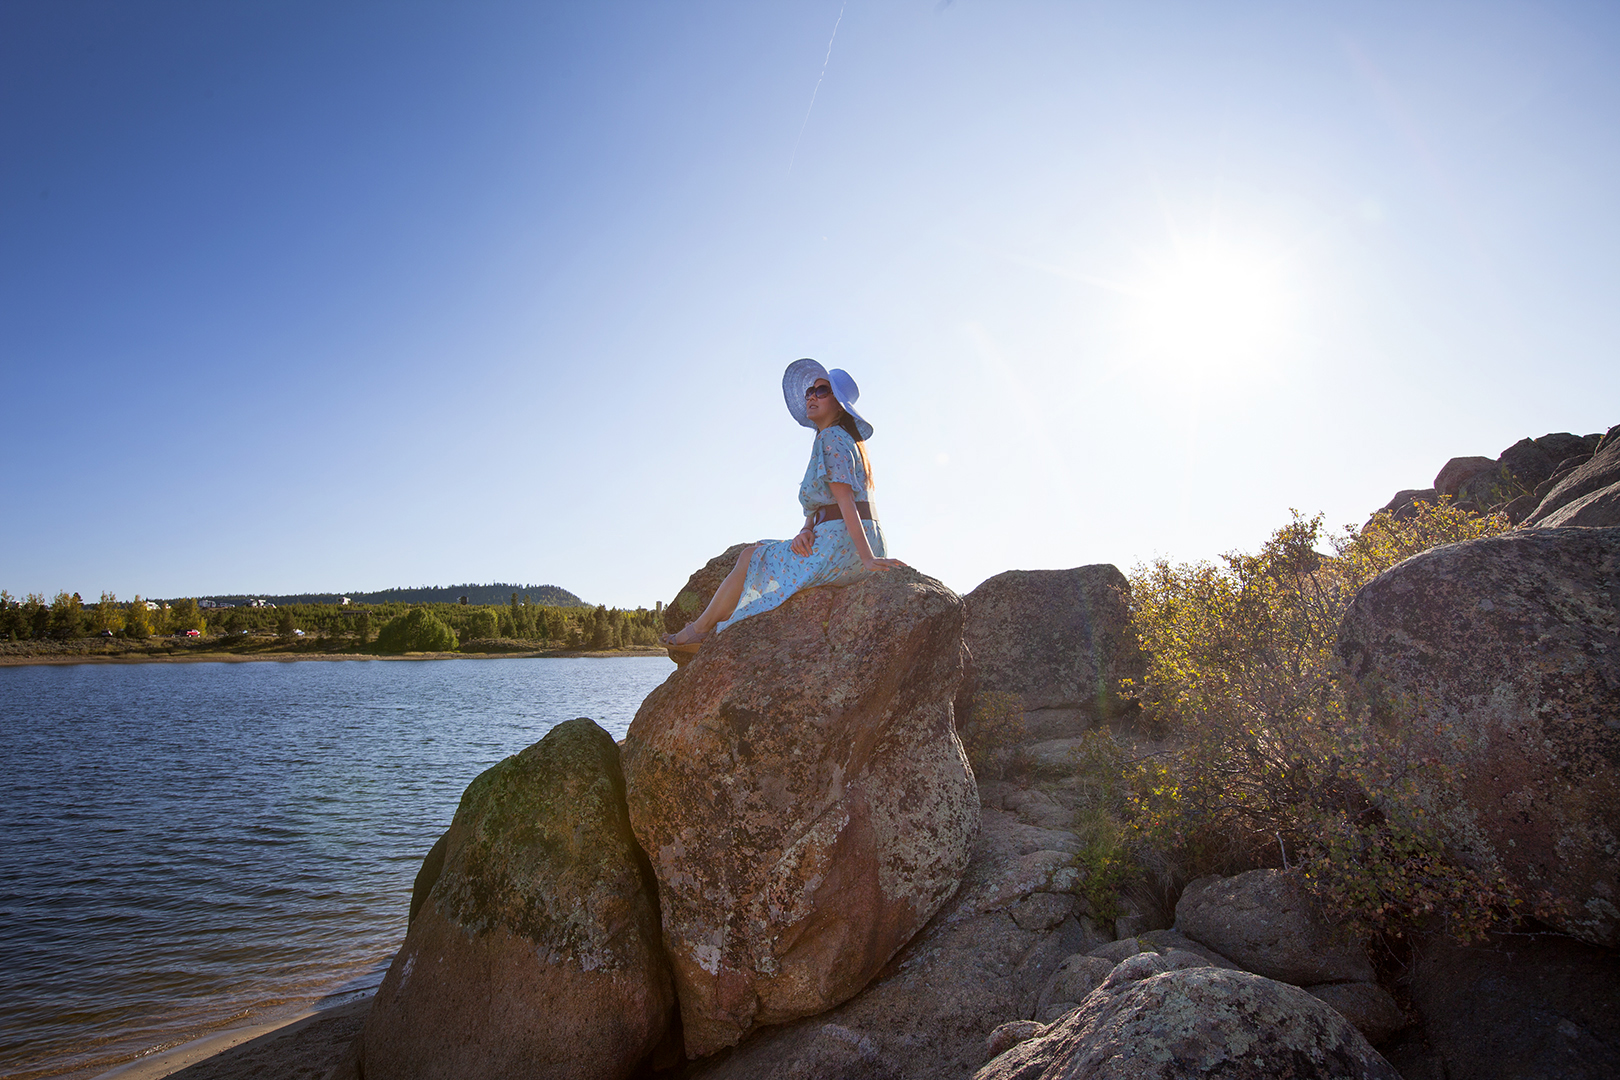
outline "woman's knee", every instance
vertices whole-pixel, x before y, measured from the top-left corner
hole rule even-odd
[[[735,570],[746,570],[753,554],[759,545],[755,544],[749,544],[744,546],[739,555],[736,563],[734,567]]]

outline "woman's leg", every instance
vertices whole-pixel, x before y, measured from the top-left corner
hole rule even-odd
[[[734,612],[742,594],[747,575],[749,563],[757,545],[751,544],[742,550],[734,567],[717,589],[711,601],[700,616],[667,640],[671,644],[689,644],[697,641],[711,631],[720,622],[730,617]]]

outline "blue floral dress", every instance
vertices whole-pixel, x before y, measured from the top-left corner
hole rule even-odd
[[[773,610],[801,589],[819,586],[849,584],[866,573],[841,516],[816,526],[811,554],[802,557],[791,551],[791,540],[760,540],[750,560],[742,594],[732,617],[718,624],[717,632],[747,617]],[[836,504],[828,483],[839,482],[851,486],[855,501],[867,500],[866,479],[854,438],[842,428],[834,424],[818,432],[798,497],[806,517],[818,507]],[[887,556],[884,536],[877,520],[861,520],[873,556]]]

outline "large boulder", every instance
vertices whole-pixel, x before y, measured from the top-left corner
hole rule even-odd
[[[1407,1080],[1517,1080],[1531,1076],[1563,1080],[1609,1080],[1620,1073],[1620,953],[1552,934],[1500,934],[1478,944],[1464,945],[1437,935],[1420,939],[1402,981],[1422,1020],[1399,1041],[1383,1051]]]
[[[1121,711],[1120,679],[1141,677],[1143,659],[1129,627],[1128,581],[1112,564],[1098,564],[1063,570],[1008,571],[986,580],[965,597],[967,608],[965,638],[972,656],[974,693],[1008,693],[1020,696],[1027,721],[1039,727],[1038,713],[1058,712],[1066,722],[1045,735],[1075,734],[1094,723]]]
[[[1386,571],[1359,592],[1341,622],[1339,650],[1358,693],[1377,723],[1396,735],[1407,754],[1440,762],[1452,777],[1430,794],[1438,821],[1469,859],[1486,872],[1501,870],[1532,896],[1545,890],[1563,909],[1548,916],[1561,929],[1594,944],[1620,945],[1620,643],[1620,528],[1529,529],[1429,550]]]
[[[1463,484],[1477,475],[1489,472],[1497,467],[1497,462],[1493,459],[1481,456],[1454,457],[1445,464],[1435,478],[1433,486],[1440,496],[1455,497]]]
[[[1123,961],[1079,1007],[1038,1035],[1011,1048],[978,1071],[974,1080],[1144,1080],[1213,1076],[1236,1080],[1273,1080],[1278,1077],[1401,1080],[1396,1072],[1343,1016],[1301,989],[1253,974],[1208,966],[1174,969],[1166,958],[1146,953]]]
[[[1079,906],[1071,891],[1082,877],[1073,860],[1081,845],[1071,832],[1045,829],[1013,813],[987,807],[961,887],[927,926],[856,997],[820,1015],[756,1031],[731,1051],[701,1062],[687,1080],[925,1080],[967,1076],[984,1062],[986,1039],[1007,1021],[1035,1017],[1040,1010],[1040,994],[1067,957],[1096,943],[1096,929],[1072,910]],[[1061,898],[1071,903],[1071,913],[1055,926],[1035,930],[1020,924],[1015,913],[1027,904]]]
[[[1545,436],[1540,442],[1526,437],[1505,450],[1498,458],[1498,464],[1505,469],[1518,485],[1528,492],[1552,475],[1562,458],[1555,455]]]
[[[472,1080],[542,1076],[575,1080],[615,1080],[629,1076],[664,1040],[675,1019],[673,986],[661,946],[655,886],[628,825],[618,748],[606,731],[584,718],[558,725],[533,746],[487,770],[468,787],[443,843],[442,863],[380,988],[364,1027],[361,1052],[366,1080]]]
[[[963,669],[962,600],[932,578],[904,569],[867,576],[849,587],[806,589],[773,611],[742,621],[706,641],[695,659],[647,696],[623,745],[630,819],[658,879],[665,945],[673,966],[688,1056],[697,1057],[734,1044],[753,1028],[819,1013],[856,994],[957,890],[980,817],[973,777],[953,728],[952,703]]]
[[[1266,977],[1301,986],[1333,982],[1370,982],[1376,975],[1361,944],[1346,940],[1322,918],[1312,898],[1290,872],[1263,868],[1226,878],[1208,877],[1189,882],[1177,904],[1175,929],[1245,968]]]
[[[1610,429],[1588,461],[1571,471],[1547,492],[1525,523],[1529,525],[1553,525],[1548,520],[1560,509],[1590,494],[1620,483],[1620,425]],[[1574,524],[1565,520],[1562,524]]]

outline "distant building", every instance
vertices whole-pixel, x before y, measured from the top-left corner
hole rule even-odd
[[[339,605],[349,605],[351,602],[351,598],[344,596],[339,599]]]

